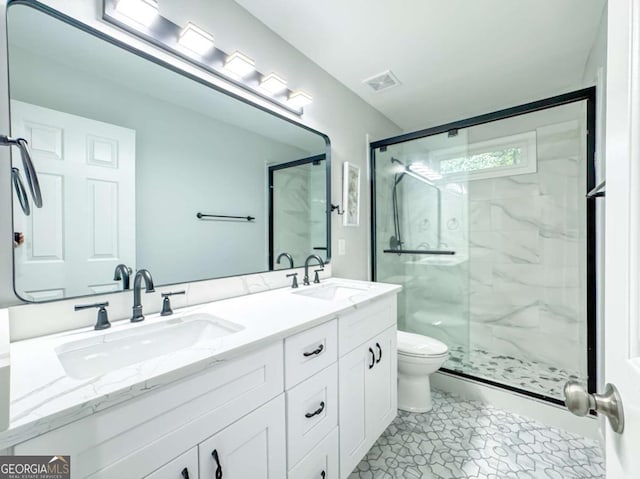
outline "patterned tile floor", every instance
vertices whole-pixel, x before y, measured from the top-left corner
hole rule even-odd
[[[530,419],[500,410],[476,401],[463,400],[453,395],[435,390],[433,394],[434,408],[429,413],[419,414],[401,412],[360,463],[348,479],[552,479],[605,478],[604,461],[598,442],[571,433],[548,427]]]
[[[578,380],[586,384],[586,377],[581,377],[577,371],[572,371],[534,361],[528,361],[504,355],[498,355],[479,349],[473,349],[468,355],[465,347],[453,345],[450,349],[448,361],[443,365],[446,368],[484,378],[558,399],[564,399],[563,388],[565,382],[570,379]]]

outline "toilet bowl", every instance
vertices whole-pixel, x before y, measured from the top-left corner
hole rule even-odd
[[[422,335],[401,331],[397,331],[398,364],[398,408],[405,411],[420,413],[431,411],[432,407],[430,384],[430,375],[439,369],[448,358],[448,349],[447,345],[435,339]]]

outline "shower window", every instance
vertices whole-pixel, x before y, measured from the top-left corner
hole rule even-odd
[[[534,131],[475,143],[450,149],[434,150],[431,154],[433,160],[438,166],[439,174],[443,177],[456,177],[464,173],[469,180],[520,174],[534,173],[537,167],[536,156],[536,132]]]
[[[398,301],[398,329],[433,337],[447,343],[450,354],[444,368],[449,373],[471,378],[557,403],[562,401],[562,386],[569,378],[585,382],[592,392],[595,388],[595,206],[584,198],[587,191],[595,186],[594,153],[594,90],[590,89],[371,144],[373,192],[372,263],[374,280],[404,285]]]

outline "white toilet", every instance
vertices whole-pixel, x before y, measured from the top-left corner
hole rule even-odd
[[[398,364],[398,408],[405,411],[420,413],[430,411],[432,407],[430,384],[430,375],[439,369],[448,358],[448,349],[447,345],[435,339],[422,335],[401,331],[397,331]]]

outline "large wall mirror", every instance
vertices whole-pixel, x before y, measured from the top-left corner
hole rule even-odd
[[[122,290],[124,282],[114,280],[114,271],[120,263],[132,269],[149,268],[157,285],[163,285],[258,272],[290,267],[290,261],[276,262],[281,253],[289,253],[296,267],[312,252],[329,259],[329,142],[327,136],[241,101],[158,62],[136,54],[63,17],[23,4],[12,4],[7,12],[12,136],[27,138],[42,189],[44,207],[24,209],[15,193],[13,212],[16,293],[26,301],[45,301]],[[13,171],[18,179],[22,174],[18,153],[13,155]]]

